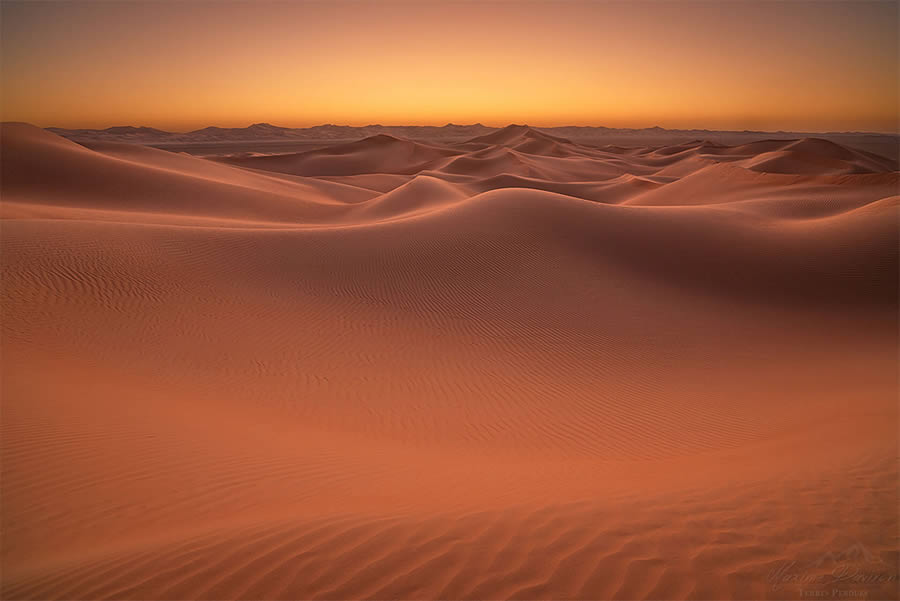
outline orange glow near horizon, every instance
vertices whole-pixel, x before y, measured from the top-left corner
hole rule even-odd
[[[664,2],[298,2],[2,2],[2,118],[45,126],[80,127],[143,125],[181,131],[212,125],[241,126],[264,121],[284,126],[460,123],[605,126],[818,131],[840,130],[897,131],[898,124],[897,8],[894,2]]]

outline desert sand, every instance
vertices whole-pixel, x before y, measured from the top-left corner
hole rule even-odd
[[[794,599],[818,591],[863,592],[869,600],[898,597],[898,175],[896,161],[821,139],[760,140],[732,147],[704,140],[659,147],[591,146],[516,125],[462,142],[414,141],[383,134],[301,153],[203,158],[103,140],[82,145],[27,124],[4,124],[2,132],[2,593],[3,599],[676,599]]]

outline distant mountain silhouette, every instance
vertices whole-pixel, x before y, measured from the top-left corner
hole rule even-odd
[[[334,124],[326,124],[303,128],[291,128],[260,122],[245,127],[229,128],[210,126],[187,132],[172,132],[144,126],[117,126],[104,129],[70,129],[51,127],[46,130],[69,139],[85,142],[122,142],[155,145],[198,144],[236,142],[310,140],[357,140],[381,134],[410,139],[450,139],[475,143],[509,145],[517,140],[522,142],[535,141],[561,143],[612,136],[640,139],[667,135],[683,136],[687,139],[707,139],[718,136],[743,137],[800,138],[812,136],[803,132],[769,132],[747,131],[741,132],[694,129],[689,130],[665,129],[658,126],[642,129],[612,128],[597,126],[534,127],[512,124],[502,128],[489,127],[479,123],[464,125],[449,123],[443,126],[388,125],[374,124],[360,127]],[[869,134],[833,132],[829,134],[814,134],[819,137],[826,135],[838,138],[851,135],[867,135],[890,139],[894,134]]]

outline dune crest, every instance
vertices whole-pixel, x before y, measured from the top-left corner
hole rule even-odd
[[[886,576],[863,587],[869,599],[898,596],[897,436],[898,171],[889,159],[820,139],[764,140],[733,146],[699,140],[663,147],[594,146],[518,125],[457,141],[378,135],[300,153],[202,158],[104,140],[76,143],[26,124],[2,125],[2,426],[1,597],[12,599],[358,599],[524,599],[801,598],[800,580],[851,593],[862,585],[827,580],[838,565]],[[285,135],[273,125],[254,124],[259,135]],[[159,134],[121,129],[115,136]]]

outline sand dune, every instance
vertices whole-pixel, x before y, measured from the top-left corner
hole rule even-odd
[[[207,159],[105,141],[82,146],[26,124],[3,124],[2,141],[2,597],[11,599],[128,598],[191,599],[536,599],[800,598],[811,591],[864,591],[869,599],[897,598],[898,526],[897,402],[898,172],[889,159],[816,139],[759,141],[734,147],[700,140],[663,148],[592,147],[517,125],[459,143],[412,141],[384,135],[298,154]]]
[[[342,176],[374,173],[411,174],[440,165],[442,159],[456,155],[454,151],[396,138],[385,134],[381,134],[361,140],[333,146],[325,149],[293,154],[253,157],[225,158],[225,162],[251,168],[301,175]]]
[[[286,153],[323,147],[343,141],[357,140],[382,134],[401,138],[453,142],[457,143],[477,137],[499,133],[500,129],[479,124],[461,125],[449,123],[443,126],[406,126],[372,125],[357,127],[329,124],[303,128],[288,128],[265,123],[256,123],[244,128],[209,127],[189,132],[170,132],[148,127],[118,126],[100,130],[49,128],[53,133],[81,143],[123,142],[152,145],[163,148],[203,155],[234,154],[234,148],[266,148],[270,152]],[[690,143],[697,140],[711,146],[734,146],[766,139],[793,140],[811,135],[795,132],[677,130],[655,127],[640,129],[622,129],[603,127],[565,126],[533,129],[535,134],[544,134],[555,139],[602,146],[634,148]],[[881,154],[895,160],[899,150],[896,134],[882,134],[858,132],[832,132],[819,135],[838,144]],[[531,128],[515,126],[520,132]]]

